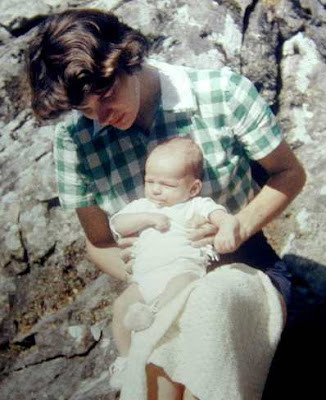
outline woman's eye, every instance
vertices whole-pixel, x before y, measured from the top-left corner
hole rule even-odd
[[[103,96],[103,99],[105,102],[109,102],[113,100],[116,94],[116,87],[113,87],[112,89],[107,92],[108,93]]]
[[[113,97],[113,95],[109,95],[111,96],[107,96],[103,97],[103,101],[104,103],[108,103],[112,101]]]

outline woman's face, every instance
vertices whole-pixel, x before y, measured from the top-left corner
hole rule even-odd
[[[140,85],[138,77],[136,74],[130,75],[124,74],[120,74],[116,79],[114,84],[108,91],[101,95],[93,95],[89,96],[87,103],[79,109],[83,114],[87,118],[98,121],[100,125],[105,126],[110,125],[122,130],[125,130],[131,127],[134,123],[138,115],[140,108]]]

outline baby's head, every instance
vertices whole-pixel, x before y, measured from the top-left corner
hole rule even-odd
[[[192,139],[184,137],[176,137],[163,142],[154,148],[148,157],[145,168],[145,197],[149,200],[155,203],[160,207],[169,206],[184,202],[199,194],[202,186],[203,164],[203,157],[201,149]]]

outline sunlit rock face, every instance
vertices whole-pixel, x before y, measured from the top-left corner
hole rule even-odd
[[[326,14],[324,1],[256,0],[193,0],[73,1],[45,0],[21,2],[3,0],[1,4],[0,23],[0,152],[1,173],[0,244],[1,249],[0,270],[0,369],[5,377],[0,384],[0,391],[4,399],[88,400],[115,399],[115,393],[108,387],[108,368],[116,354],[110,328],[113,301],[123,286],[112,278],[100,275],[86,258],[82,232],[74,212],[63,212],[59,206],[55,181],[52,150],[53,130],[56,121],[42,123],[33,117],[29,103],[29,93],[24,63],[25,52],[42,14],[60,11],[68,8],[95,7],[113,11],[127,23],[141,30],[151,38],[153,58],[173,63],[201,68],[219,68],[226,65],[251,79],[274,110],[286,138],[307,170],[307,183],[302,193],[280,217],[266,228],[265,232],[278,253],[288,259],[295,273],[305,277],[305,270],[312,287],[322,296],[325,279],[323,267],[326,263],[324,239],[326,194],[324,137],[326,129],[326,65]]]

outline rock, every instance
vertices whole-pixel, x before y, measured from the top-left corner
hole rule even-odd
[[[321,207],[325,200],[323,189],[325,182],[323,172],[326,160],[323,152],[319,151],[323,135],[326,128],[326,122],[323,116],[326,112],[324,101],[325,89],[320,83],[326,78],[326,67],[324,61],[312,39],[300,32],[283,43],[283,56],[281,66],[283,86],[280,95],[280,105],[279,120],[290,144],[296,148],[296,153],[306,168],[308,176],[306,188],[299,196],[286,212],[292,216],[287,219],[292,219],[294,226],[288,233],[284,246],[281,250],[282,254],[292,253],[303,257],[312,258],[316,261],[324,263],[322,237],[317,233],[325,222]],[[277,222],[284,228],[280,231],[287,231],[284,227],[284,223],[281,219]]]
[[[17,29],[21,24],[25,20],[33,17],[39,14],[44,14],[49,13],[51,9],[45,2],[41,0],[37,0],[23,4],[20,0],[3,0],[2,5],[2,10],[0,18],[0,24],[10,30]]]
[[[107,276],[101,275],[94,281],[84,288],[81,289],[68,303],[55,313],[45,315],[39,319],[37,323],[33,325],[27,330],[18,332],[15,337],[10,340],[14,343],[28,349],[28,352],[23,351],[15,360],[10,369],[15,370],[37,363],[60,356],[71,357],[78,355],[86,355],[95,344],[101,341],[101,346],[104,350],[109,344],[112,351],[113,343],[109,340],[108,342],[107,326],[111,320],[112,314],[111,307],[117,290],[121,291],[122,285],[117,283]],[[25,292],[26,297],[30,292],[30,286]],[[38,292],[38,295],[43,298],[42,293]],[[21,308],[20,304],[17,308]]]
[[[269,104],[273,104],[277,101],[276,97],[279,77],[278,72],[278,59],[279,31],[276,24],[271,24],[269,20],[269,8],[259,2],[251,13],[244,37],[241,54],[241,72],[253,82]],[[257,49],[262,56],[257,59]]]
[[[146,0],[140,0],[132,2],[126,2],[116,9],[116,13],[127,23],[140,29],[153,40],[154,53],[159,53],[159,58],[169,61],[194,67],[198,66],[198,59],[203,68],[209,68],[213,65],[217,67],[227,64],[235,68],[239,69],[239,56],[241,48],[241,35],[242,29],[241,25],[240,12],[234,13],[233,11],[227,12],[226,8],[214,1],[202,0],[200,9],[196,0],[186,1],[158,1],[154,3],[146,2]],[[133,15],[141,16],[136,22]]]
[[[28,85],[28,80],[24,65],[25,59],[25,53],[27,46],[27,42],[31,39],[31,34],[27,33],[26,35],[17,38],[13,38],[10,40],[6,40],[2,46],[0,46],[0,66],[1,70],[0,85],[0,117],[2,121],[9,122],[15,120],[17,116],[21,111],[26,112],[30,105],[29,98],[30,91]]]
[[[315,297],[322,298],[324,291],[326,262],[324,240],[326,186],[324,174],[326,159],[323,148],[326,125],[325,93],[326,19],[325,1],[255,0],[188,0],[136,0],[132,1],[110,0],[40,0],[26,3],[4,0],[0,20],[0,163],[1,167],[0,296],[0,369],[4,376],[0,384],[1,398],[12,400],[90,400],[110,400],[117,397],[108,384],[108,368],[116,356],[110,325],[113,301],[124,286],[113,279],[99,273],[85,255],[85,243],[75,211],[61,211],[55,181],[52,148],[54,121],[42,123],[34,118],[30,109],[27,79],[23,64],[28,41],[33,37],[39,14],[70,8],[92,7],[112,10],[127,23],[142,30],[151,40],[153,58],[194,67],[217,68],[226,65],[250,78],[274,109],[287,139],[306,169],[308,177],[305,189],[284,213],[264,230],[270,241],[289,263],[298,281],[306,282]]]
[[[3,28],[5,27],[0,27],[0,45],[5,43],[11,36],[7,29]]]

